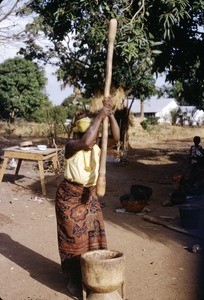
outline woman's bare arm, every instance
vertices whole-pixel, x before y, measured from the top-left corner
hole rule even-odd
[[[113,138],[117,143],[120,139],[120,129],[113,113],[112,112],[109,116],[110,127],[113,137]],[[113,103],[111,97],[106,97],[103,101],[104,106],[105,106],[112,110],[113,108]]]
[[[116,120],[114,115],[112,113],[109,117],[110,126],[114,141],[118,142],[120,139],[120,129],[118,125],[117,120]]]
[[[91,150],[94,145],[98,135],[99,128],[102,122],[105,117],[110,115],[111,114],[111,110],[109,107],[105,106],[99,111],[93,122],[81,138],[77,139],[69,140],[66,145],[65,148],[65,157],[66,159],[72,155],[76,152],[80,150]]]

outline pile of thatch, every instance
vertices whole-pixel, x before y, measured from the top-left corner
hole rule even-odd
[[[111,96],[113,100],[114,106],[114,111],[117,110],[122,110],[124,107],[124,101],[126,97],[124,90],[122,88],[118,88],[111,91]],[[90,112],[94,113],[98,111],[102,108],[103,105],[102,102],[104,98],[103,92],[102,91],[98,91],[95,96],[92,100],[90,107]]]

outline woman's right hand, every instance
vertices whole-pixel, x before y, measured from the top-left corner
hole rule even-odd
[[[103,101],[103,106],[108,108],[111,109],[112,109],[113,105],[113,103],[111,97],[105,97]]]
[[[112,99],[110,97],[106,97],[105,99],[104,97],[103,104],[103,109],[106,115],[106,116],[110,116],[112,114],[112,110],[113,106]]]

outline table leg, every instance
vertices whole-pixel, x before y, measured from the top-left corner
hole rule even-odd
[[[4,173],[6,169],[6,168],[9,158],[6,157],[6,159],[5,157],[0,171],[0,183],[2,181]]]
[[[44,161],[38,161],[40,176],[41,180],[41,184],[43,195],[46,195],[45,179],[44,171],[43,162]]]
[[[17,177],[20,167],[21,167],[22,159],[19,159],[18,162],[15,173],[14,178],[14,184]]]
[[[55,175],[58,175],[58,170],[57,157],[57,153],[56,155],[52,157],[52,161]]]

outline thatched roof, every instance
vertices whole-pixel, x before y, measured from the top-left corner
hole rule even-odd
[[[124,108],[124,104],[123,104],[126,97],[124,90],[121,88],[116,89],[111,91],[111,96],[115,107],[114,110],[121,110]],[[104,97],[104,96],[102,92],[103,91],[99,91],[93,98],[90,107],[90,111],[94,113],[95,112],[100,110],[103,106],[102,101]]]

